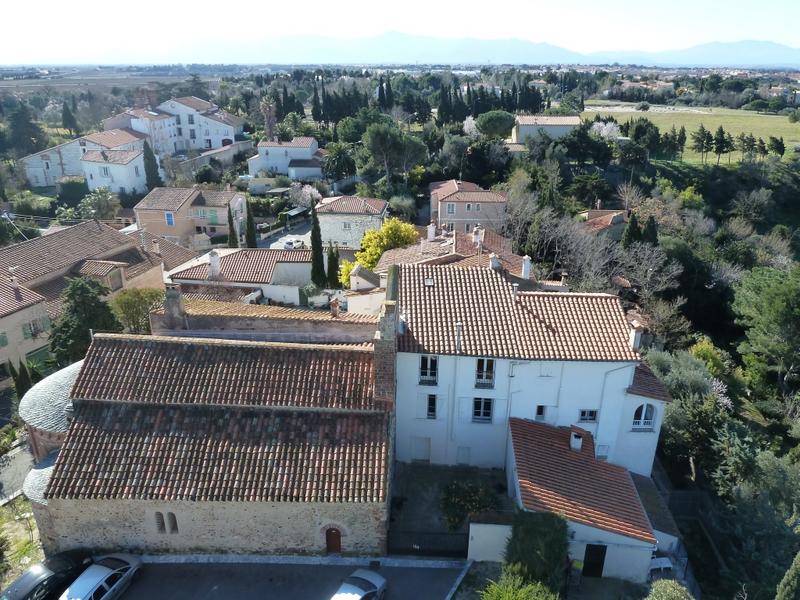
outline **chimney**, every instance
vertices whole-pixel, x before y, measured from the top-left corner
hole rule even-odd
[[[427,241],[429,242],[433,242],[436,236],[436,226],[432,221],[427,227]]]
[[[530,279],[531,273],[532,260],[530,256],[527,255],[523,257],[521,278],[526,281]]]
[[[472,233],[472,241],[475,246],[479,245],[481,241],[480,228],[476,226],[473,230]]]
[[[518,283],[514,283],[512,284],[513,294],[513,298],[516,302],[517,296],[518,298],[519,285]]]
[[[564,271],[562,271],[561,276],[561,283],[562,285],[566,285],[567,283],[568,272]]]
[[[455,325],[456,335],[455,343],[456,347],[456,353],[461,353],[462,337],[463,327],[461,322],[457,322]]]
[[[186,314],[182,302],[182,297],[179,285],[172,283],[165,283],[164,318],[166,327],[171,330],[178,329],[185,329]],[[156,330],[155,326],[150,329]],[[151,314],[151,324],[153,318]]]
[[[501,263],[499,257],[494,253],[489,254],[489,268],[495,271],[500,271],[501,267]]]
[[[160,256],[160,242],[155,237],[152,242],[152,249],[153,253]]]
[[[217,250],[216,249],[209,251],[209,277],[212,279],[218,279],[221,273],[220,260],[220,256]]]
[[[18,278],[14,275],[11,275],[10,279],[10,283],[11,287],[15,290],[19,290],[19,282]]]
[[[631,349],[635,352],[639,351],[641,345],[642,329],[637,327],[631,327],[629,335],[629,341]]]
[[[338,318],[340,313],[340,308],[338,299],[334,297],[329,304],[331,315],[334,318]]]
[[[397,304],[395,300],[386,300],[383,304],[374,341],[374,356],[373,361],[375,388],[374,396],[376,403],[388,409],[392,407],[395,401],[396,379],[396,351],[398,324],[397,319]]]
[[[582,441],[583,435],[575,431],[572,431],[570,437],[570,447],[573,451],[580,452],[582,448]]]

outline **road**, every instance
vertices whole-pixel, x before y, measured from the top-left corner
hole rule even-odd
[[[124,596],[124,600],[217,600],[222,599],[255,600],[330,600],[341,581],[357,568],[350,566],[325,566],[258,564],[148,564],[143,567],[141,574]],[[382,568],[378,571],[388,580],[386,600],[443,600],[460,572],[455,569],[411,568]]]
[[[33,457],[27,444],[13,450],[0,458],[0,504],[4,504],[3,501],[21,489],[25,478],[33,465]]]

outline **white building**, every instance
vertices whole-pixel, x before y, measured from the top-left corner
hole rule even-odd
[[[157,109],[173,116],[175,125],[175,138],[173,139],[171,152],[184,152],[190,150],[201,151],[218,148],[232,144],[235,140],[237,134],[241,134],[243,130],[243,122],[240,118],[228,113],[212,103],[192,96],[168,100],[159,105]]]
[[[82,155],[81,159],[84,175],[89,189],[93,191],[101,187],[107,187],[113,192],[134,194],[147,192],[146,176],[144,165],[144,153],[140,150],[91,150]]]
[[[261,172],[287,175],[292,179],[303,180],[318,179],[322,177],[322,158],[324,151],[319,150],[317,140],[312,137],[295,137],[290,141],[262,141],[258,143],[257,148],[258,154],[248,159],[248,168],[249,174],[255,177]]]
[[[169,155],[178,151],[178,141],[177,126],[174,116],[164,111],[134,108],[108,118],[103,121],[104,129],[126,128],[146,135],[155,155]]]
[[[324,199],[316,205],[316,209],[323,244],[326,248],[329,243],[341,248],[360,249],[361,241],[366,231],[373,229],[380,229],[386,216],[388,203],[384,200],[351,196],[339,196]]]
[[[399,461],[420,461],[449,465],[462,464],[496,468],[506,468],[509,418],[516,417],[559,427],[579,426],[594,435],[596,457],[648,476],[651,471],[668,394],[637,353],[638,333],[628,326],[618,297],[604,294],[520,292],[494,269],[420,265],[400,265],[398,310],[401,318],[397,360],[397,424],[396,455]]]
[[[581,120],[579,116],[557,116],[535,115],[518,115],[516,118],[516,123],[512,132],[512,143],[520,143],[524,144],[528,138],[543,134],[554,140],[565,136],[581,125]]]

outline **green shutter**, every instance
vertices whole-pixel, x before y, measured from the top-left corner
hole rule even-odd
[[[6,332],[2,332],[1,334],[0,332],[0,347],[6,347],[8,344],[8,339],[7,334]]]
[[[32,333],[31,324],[29,323],[25,323],[22,327],[22,331],[24,339],[32,339]]]

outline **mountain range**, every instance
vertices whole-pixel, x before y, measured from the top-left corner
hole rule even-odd
[[[549,64],[633,64],[647,66],[706,67],[800,67],[800,49],[776,43],[762,41],[713,42],[684,49],[657,52],[619,51],[580,53],[546,43],[539,43],[518,39],[449,39],[414,35],[396,32],[390,32],[370,37],[341,39],[329,37],[309,36],[275,37],[249,44],[247,51],[253,62],[275,64],[431,64],[455,65],[518,64],[542,65]]]

